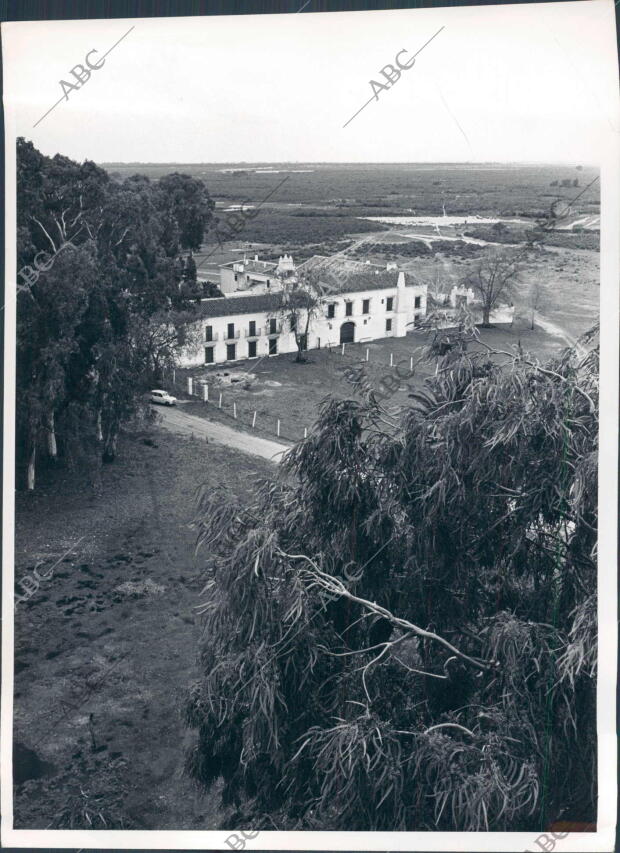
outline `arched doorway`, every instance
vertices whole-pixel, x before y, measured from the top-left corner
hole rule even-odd
[[[340,343],[350,343],[354,342],[355,326],[354,322],[346,322],[341,325],[340,332]]]

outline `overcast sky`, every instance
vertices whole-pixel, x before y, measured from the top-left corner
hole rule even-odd
[[[311,13],[311,2],[301,14],[277,15],[56,22],[14,23],[2,25],[8,131],[32,140],[48,156],[60,152],[80,161],[222,162],[337,161],[345,162],[498,161],[597,163],[602,142],[618,125],[617,70],[613,0],[587,0],[579,2],[344,13]],[[133,26],[133,30],[114,48],[84,86],[71,92],[36,127],[32,127],[63,94],[59,80],[76,83],[69,71],[90,52],[92,65]],[[386,83],[379,70],[399,57],[403,64],[443,27],[392,87],[382,90],[346,127],[342,127],[373,94],[369,80]]]

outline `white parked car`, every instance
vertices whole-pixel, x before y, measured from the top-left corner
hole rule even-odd
[[[177,401],[176,398],[164,390],[155,389],[151,391],[150,402],[152,403],[170,406],[175,406]]]

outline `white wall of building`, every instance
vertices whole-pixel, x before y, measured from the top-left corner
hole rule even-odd
[[[412,329],[416,317],[422,318],[426,313],[426,285],[405,286],[405,277],[400,274],[398,287],[326,296],[319,313],[311,319],[307,349],[340,345],[342,325],[352,322],[354,343],[393,337],[402,337]],[[259,358],[269,354],[269,331],[271,319],[275,319],[278,332],[275,338],[278,353],[292,353],[297,349],[294,333],[290,329],[290,319],[281,312],[234,313],[235,300],[231,298],[231,313],[220,317],[204,318],[197,322],[187,338],[193,341],[201,338],[201,346],[189,345],[183,349],[179,359],[180,366],[189,367],[205,365],[205,347],[213,348],[213,363],[222,363],[233,360],[230,347],[234,345],[234,361],[250,358],[250,341],[256,341],[255,357]],[[250,321],[255,321],[257,336],[250,336]],[[306,317],[302,313],[298,329],[303,333]],[[334,317],[328,317],[328,305],[334,305]],[[210,325],[212,341],[206,340],[206,330]],[[346,303],[352,304],[351,314],[347,314]],[[235,328],[228,330],[231,323]]]

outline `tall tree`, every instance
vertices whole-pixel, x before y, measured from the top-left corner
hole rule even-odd
[[[582,359],[570,350],[543,368],[522,353],[446,355],[398,423],[368,392],[356,400],[327,400],[314,431],[287,454],[284,477],[264,485],[246,506],[206,487],[200,499],[198,545],[209,549],[202,656],[203,676],[190,692],[185,717],[198,736],[188,756],[189,773],[207,788],[222,775],[224,803],[235,803],[253,828],[357,830],[541,830],[557,815],[590,820],[596,809],[595,729],[596,589],[597,348]]]
[[[154,368],[170,359],[170,327],[178,344],[181,318],[189,321],[191,304],[180,288],[183,266],[179,247],[199,242],[196,235],[213,207],[203,183],[184,175],[154,183],[144,176],[133,176],[123,181],[111,181],[105,171],[88,160],[79,165],[63,155],[47,158],[21,137],[17,142],[18,258],[19,263],[17,404],[19,424],[18,454],[28,467],[27,482],[32,489],[38,447],[50,458],[71,453],[71,448],[100,436],[103,460],[112,461],[121,424],[143,406],[142,396],[152,379]],[[153,334],[153,324],[162,323],[162,335]],[[64,437],[58,448],[56,433]],[[162,353],[152,351],[160,343]]]
[[[308,348],[309,336],[313,320],[322,312],[321,292],[318,286],[318,278],[310,273],[302,273],[299,278],[292,276],[284,282],[282,297],[282,304],[276,313],[280,317],[287,322],[294,335],[297,348],[296,362],[301,363],[305,360],[304,353]]]
[[[168,253],[172,255],[177,254],[179,247],[196,251],[200,248],[206,230],[209,226],[215,205],[202,181],[185,174],[172,173],[159,180],[158,187],[161,206],[164,213],[166,226],[164,240]]]
[[[490,313],[500,304],[511,296],[517,283],[525,255],[524,251],[493,250],[484,254],[474,267],[472,272],[464,277],[463,284],[472,288],[482,303],[483,320],[482,327],[490,327]]]

